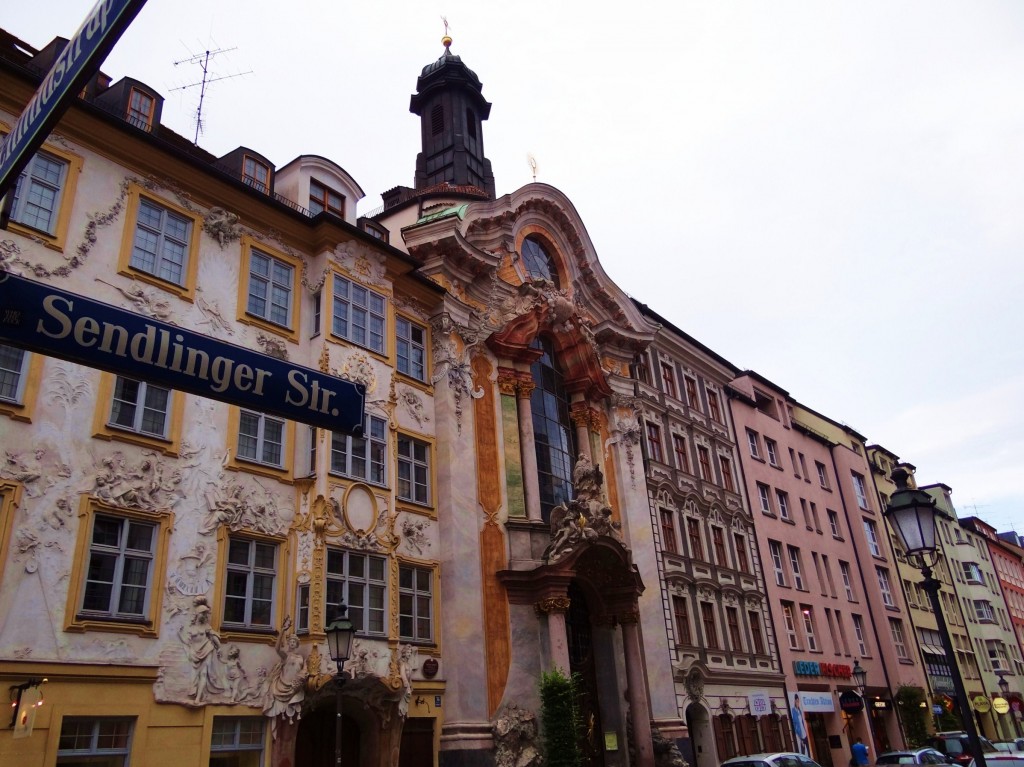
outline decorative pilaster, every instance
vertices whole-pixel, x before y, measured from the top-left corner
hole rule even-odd
[[[637,767],[654,767],[654,759],[648,700],[642,657],[638,624],[640,615],[635,607],[618,616],[618,620],[622,627],[629,701],[631,714]]]
[[[576,438],[577,446],[580,456],[586,456],[593,464],[594,460],[590,438],[590,427],[592,410],[588,402],[579,398],[570,405],[570,417],[576,429]],[[583,395],[574,395],[575,398]]]
[[[531,395],[536,386],[529,371],[516,371],[516,389],[518,404],[520,443],[527,518],[532,521],[542,521],[539,483],[532,413]]]
[[[539,615],[546,615],[550,661],[552,668],[558,668],[568,673],[570,668],[566,624],[566,613],[571,605],[568,596],[546,597],[535,603],[535,609]]]

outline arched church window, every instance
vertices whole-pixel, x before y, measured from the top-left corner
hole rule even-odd
[[[565,389],[563,375],[554,356],[554,348],[549,340],[538,338],[531,347],[542,351],[543,355],[532,365],[531,374],[536,387],[531,395],[531,404],[537,462],[542,518],[548,522],[552,508],[572,499],[572,471],[576,455],[575,434],[570,418],[568,394]]]
[[[551,257],[541,243],[532,237],[527,237],[523,242],[521,250],[522,259],[530,279],[545,279],[551,281],[555,287],[559,287],[558,275]]]

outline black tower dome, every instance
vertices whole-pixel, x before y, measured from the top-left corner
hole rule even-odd
[[[488,118],[491,105],[482,95],[482,85],[477,75],[464,64],[459,56],[450,54],[451,37],[443,38],[445,52],[438,60],[424,67],[417,83],[417,92],[411,97],[410,111],[421,118],[422,151],[416,157],[415,189],[420,190],[446,183],[456,186],[473,186],[485,192],[489,198],[495,198],[495,184],[490,161],[484,156],[482,122]]]

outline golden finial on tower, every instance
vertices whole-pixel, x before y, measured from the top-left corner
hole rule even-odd
[[[446,17],[442,16],[441,18],[445,29],[445,33],[442,39],[442,43],[445,48],[447,53],[452,43],[452,38],[448,35],[449,23]]]

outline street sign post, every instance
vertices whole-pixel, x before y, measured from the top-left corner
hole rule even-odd
[[[0,341],[20,348],[60,358],[128,377],[230,403],[234,405],[335,431],[360,435],[364,420],[365,386],[194,332],[12,274],[0,271]]]
[[[60,54],[0,147],[0,196],[5,195],[13,186],[22,170],[39,148],[62,114],[82,89],[144,4],[146,0],[99,0]]]

